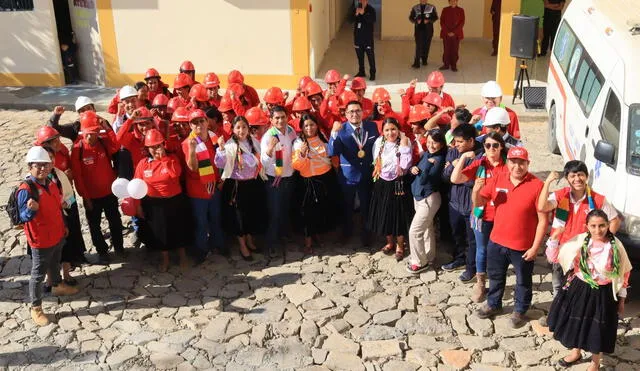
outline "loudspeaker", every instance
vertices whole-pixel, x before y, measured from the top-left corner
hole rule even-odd
[[[523,87],[523,99],[525,108],[530,109],[544,109],[546,100],[546,87]]]
[[[512,18],[512,25],[510,51],[510,56],[515,58],[534,59],[537,53],[537,39],[539,23],[539,17],[528,16],[524,15],[514,15]]]

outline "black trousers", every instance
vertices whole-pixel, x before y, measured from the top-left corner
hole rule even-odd
[[[433,25],[429,23],[426,27],[422,27],[414,29],[415,49],[415,53],[414,64],[427,64],[431,44],[434,32]]]
[[[548,50],[553,44],[554,39],[561,20],[561,14],[545,12],[544,16],[543,25],[543,38],[541,44],[541,53],[546,54]]]
[[[85,213],[89,226],[92,242],[98,253],[102,254],[107,253],[109,248],[104,238],[100,225],[103,211],[107,219],[111,236],[111,241],[112,245],[116,251],[123,250],[123,228],[118,207],[118,199],[112,194],[101,198],[91,199],[92,209],[90,210],[85,209]]]
[[[355,44],[355,49],[358,60],[358,73],[365,74],[365,65],[364,56],[366,52],[368,60],[370,70],[370,74],[375,74],[376,72],[375,56],[374,49],[374,45],[359,45]]]

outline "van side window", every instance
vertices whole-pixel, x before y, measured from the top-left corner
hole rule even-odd
[[[612,90],[609,90],[605,108],[599,128],[602,138],[607,142],[611,144],[615,147],[615,160],[617,163],[617,157],[619,145],[621,114],[621,107],[619,99]]]
[[[590,57],[586,52],[582,52],[582,48],[576,47],[576,54],[579,50],[582,55],[575,77],[572,82],[571,75],[574,62],[572,61],[569,71],[570,76],[569,81],[573,89],[575,95],[586,117],[588,117],[602,88],[604,80],[602,76]]]
[[[555,42],[553,48],[553,53],[566,76],[568,73],[569,63],[571,60],[576,42],[576,36],[565,20],[560,27],[555,38]]]

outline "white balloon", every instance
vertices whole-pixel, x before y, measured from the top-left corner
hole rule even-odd
[[[112,184],[111,188],[112,192],[117,198],[121,199],[129,197],[128,188],[129,180],[128,180],[124,178],[117,178]]]
[[[148,187],[146,183],[141,179],[135,178],[128,183],[127,189],[130,196],[135,199],[141,199],[145,197],[148,191]]]

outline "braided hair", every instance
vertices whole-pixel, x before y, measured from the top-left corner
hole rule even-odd
[[[585,282],[593,289],[598,289],[599,287],[598,283],[593,279],[587,262],[588,258],[589,243],[591,239],[591,233],[588,231],[581,248],[579,264],[580,271]],[[612,270],[608,275],[608,277],[613,278],[619,277],[620,271],[620,259],[618,247],[615,241],[615,236],[609,231],[607,231],[607,238],[611,246],[612,252]],[[600,209],[594,209],[589,212],[586,218],[586,222],[588,223],[590,219],[596,217],[604,219],[607,223],[609,222],[608,217],[604,211]]]
[[[236,145],[236,151],[235,158],[236,156],[236,161],[240,160],[240,157],[242,153],[240,146],[240,138],[234,133],[230,136]],[[234,128],[239,123],[243,123],[249,127],[250,126],[247,119],[243,116],[236,116],[232,121],[232,127]],[[253,139],[249,134],[247,140],[248,140],[251,151],[252,154],[257,155],[255,147],[253,143]]]

